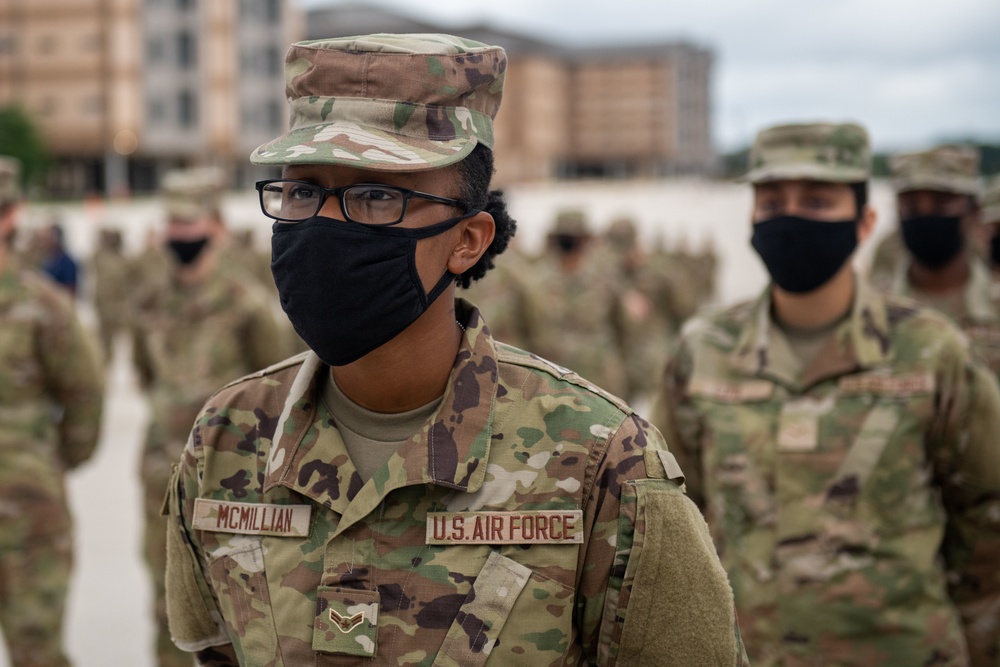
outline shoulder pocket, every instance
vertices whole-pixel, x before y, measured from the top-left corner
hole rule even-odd
[[[703,666],[736,665],[740,654],[733,599],[727,576],[718,559],[705,522],[697,508],[673,483],[659,480],[640,480],[633,483],[635,508],[622,507],[623,517],[619,535],[619,551],[616,561],[625,565],[611,640],[618,645],[617,665]]]

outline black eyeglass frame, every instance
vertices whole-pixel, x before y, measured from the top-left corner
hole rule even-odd
[[[359,183],[333,188],[327,188],[310,181],[295,179],[269,179],[256,182],[255,188],[258,192],[260,208],[266,217],[282,222],[302,222],[318,214],[325,204],[329,196],[336,196],[345,220],[370,227],[382,227],[396,225],[404,220],[410,199],[414,197],[437,203],[449,205],[464,211],[468,210],[467,205],[461,201],[396,186],[378,183]],[[399,218],[393,222],[383,223],[360,222],[349,215],[344,197],[344,193],[355,187],[374,187],[392,190],[402,193],[403,197],[401,212]],[[315,210],[311,215],[299,218],[284,218],[268,213],[264,203],[264,187],[276,183],[296,183],[314,188],[324,193]]]

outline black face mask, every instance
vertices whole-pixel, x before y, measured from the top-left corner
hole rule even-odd
[[[553,240],[558,251],[564,254],[572,253],[582,245],[583,241],[581,237],[572,235],[560,234],[554,236]]]
[[[279,294],[281,305],[299,336],[328,365],[337,366],[349,364],[389,341],[412,324],[457,277],[447,270],[429,293],[425,292],[417,271],[415,253],[417,241],[443,233],[479,211],[473,211],[424,228],[375,227],[318,216],[299,223],[277,223],[273,224],[271,269]]]
[[[209,240],[207,236],[199,239],[188,241],[176,240],[172,239],[167,242],[167,246],[182,265],[188,265],[195,261],[207,245]]]
[[[995,233],[990,242],[990,253],[991,261],[994,267],[1000,267],[1000,233]]]
[[[761,257],[774,283],[787,292],[802,293],[813,291],[827,282],[841,269],[857,247],[858,240],[856,220],[829,222],[791,216],[784,216],[754,223],[751,244]]]
[[[919,216],[900,220],[900,224],[904,245],[920,264],[933,269],[940,268],[957,256],[964,246],[965,240],[961,232],[961,216]]]

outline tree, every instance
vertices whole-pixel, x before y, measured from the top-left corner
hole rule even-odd
[[[22,185],[26,188],[40,179],[49,168],[50,160],[38,127],[20,106],[0,107],[0,153],[14,157],[20,160],[22,168]]]

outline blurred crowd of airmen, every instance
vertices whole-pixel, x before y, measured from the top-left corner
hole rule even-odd
[[[852,264],[856,250],[874,230],[875,211],[867,202],[872,160],[866,131],[856,124],[812,123],[770,127],[757,135],[745,181],[753,187],[752,242],[772,278],[758,300],[725,308],[701,309],[715,301],[715,251],[648,249],[633,218],[619,217],[598,228],[583,210],[560,210],[537,257],[510,247],[487,280],[474,282],[464,295],[480,308],[494,337],[573,371],[631,404],[645,404],[686,476],[686,492],[703,512],[730,581],[748,654],[755,665],[933,665],[1000,666],[1000,196],[1000,176],[982,185],[976,150],[952,145],[892,157],[891,167],[900,227],[880,242],[867,278]],[[61,622],[72,559],[72,534],[63,476],[92,455],[98,440],[103,388],[100,360],[111,360],[119,334],[129,331],[135,371],[151,405],[151,418],[141,460],[146,526],[144,546],[156,596],[158,665],[190,667],[191,657],[171,642],[165,606],[164,493],[203,403],[226,383],[307,349],[280,313],[268,256],[255,249],[251,232],[230,231],[221,217],[225,174],[208,168],[172,171],[161,184],[165,223],[138,257],[127,255],[120,230],[102,228],[89,268],[98,337],[92,337],[74,314],[75,268],[71,286],[59,227],[51,228],[45,252],[14,253],[13,237],[21,196],[17,161],[0,157],[0,517],[0,621],[14,667],[69,664],[61,649]]]

